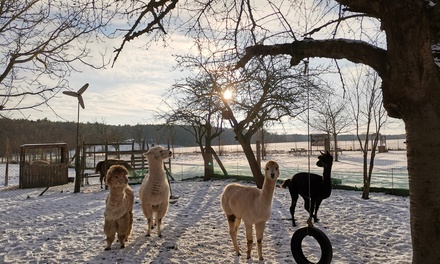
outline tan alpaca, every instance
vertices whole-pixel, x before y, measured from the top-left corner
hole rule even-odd
[[[277,163],[271,160],[266,163],[265,168],[265,179],[261,190],[255,187],[245,186],[234,183],[228,184],[225,188],[221,197],[221,204],[227,218],[229,227],[229,233],[232,239],[233,245],[237,255],[241,254],[238,246],[237,237],[238,228],[242,219],[245,225],[247,244],[247,258],[250,259],[253,242],[253,225],[255,225],[257,244],[259,259],[263,261],[262,248],[262,241],[266,223],[270,217],[274,190],[276,182],[279,176],[279,167]]]
[[[170,194],[169,185],[165,173],[163,160],[167,159],[171,156],[172,152],[160,146],[156,146],[149,149],[147,153],[144,154],[148,160],[149,172],[145,177],[139,190],[139,197],[144,215],[147,219],[147,232],[146,236],[150,236],[153,225],[153,216],[158,230],[158,236],[161,237],[161,227],[162,221],[166,214],[168,209]]]
[[[134,192],[128,184],[128,171],[123,165],[114,165],[109,168],[106,177],[106,182],[109,187],[109,193],[106,201],[106,205],[104,215],[104,230],[106,237],[107,247],[104,249],[109,251],[117,233],[121,248],[125,248],[125,243],[131,234],[133,223],[133,216],[132,212],[134,201]]]

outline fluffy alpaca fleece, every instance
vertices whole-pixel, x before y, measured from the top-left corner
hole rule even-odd
[[[104,215],[104,230],[106,237],[107,247],[104,249],[109,251],[117,233],[121,248],[125,248],[125,242],[131,234],[133,223],[133,216],[132,212],[134,201],[134,193],[132,189],[128,184],[128,171],[123,165],[112,165],[108,171],[106,177],[106,181],[109,188],[109,193],[106,201],[106,205]]]
[[[279,166],[275,161],[271,160],[266,163],[265,168],[265,179],[261,190],[255,187],[245,186],[239,184],[233,183],[227,185],[224,190],[221,197],[221,204],[227,218],[229,229],[229,233],[232,239],[233,245],[237,255],[240,255],[237,239],[237,233],[242,219],[245,225],[247,244],[247,258],[250,259],[253,242],[253,225],[255,225],[257,244],[259,259],[263,261],[262,248],[262,241],[266,223],[270,217],[274,190],[279,174]]]
[[[171,156],[172,152],[160,146],[156,146],[149,149],[144,155],[148,159],[149,172],[145,177],[139,190],[139,198],[141,202],[141,206],[144,214],[147,219],[147,232],[146,236],[150,236],[153,225],[153,216],[158,230],[158,236],[161,237],[161,223],[167,212],[169,203],[170,193],[169,185],[165,173],[163,160],[167,159]]]

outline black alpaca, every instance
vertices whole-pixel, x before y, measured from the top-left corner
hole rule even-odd
[[[323,176],[311,173],[303,172],[297,173],[290,179],[285,180],[280,187],[284,188],[288,187],[292,200],[290,211],[292,216],[293,226],[296,226],[295,219],[294,217],[296,204],[298,199],[298,195],[302,196],[305,202],[304,207],[309,213],[313,211],[312,215],[314,222],[318,222],[317,213],[322,200],[328,198],[331,193],[331,169],[333,161],[333,156],[327,151],[321,153],[316,164],[319,167],[323,167]],[[310,200],[309,197],[309,175],[310,177]]]

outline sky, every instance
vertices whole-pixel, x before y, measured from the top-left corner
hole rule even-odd
[[[155,119],[155,115],[158,110],[166,110],[168,106],[164,103],[166,91],[183,75],[180,71],[172,69],[177,64],[173,55],[187,51],[191,45],[186,39],[181,38],[180,40],[172,43],[167,48],[159,44],[151,46],[148,50],[134,45],[126,47],[113,67],[109,66],[105,69],[98,69],[84,68],[81,73],[74,73],[69,80],[71,86],[78,90],[87,82],[89,86],[83,95],[85,109],[80,108],[80,122],[96,122],[111,125],[127,125],[164,123],[162,120]],[[50,105],[54,111],[44,106],[40,112],[35,110],[24,112],[32,120],[42,119],[46,118],[53,121],[77,121],[78,102],[76,98],[60,93],[50,101]],[[307,134],[307,125],[300,121],[287,120],[282,124],[276,125],[268,130],[280,134]],[[395,119],[389,119],[382,131],[386,134],[404,134],[403,122]]]
[[[158,123],[153,117],[155,111],[164,107],[163,99],[164,94],[172,85],[180,73],[172,70],[175,60],[173,56],[182,46],[177,43],[169,47],[157,46],[152,46],[147,50],[131,45],[127,45],[114,66],[108,66],[104,69],[82,68],[82,73],[74,73],[69,79],[72,88],[78,90],[88,82],[89,86],[83,95],[85,109],[80,108],[80,122],[97,122],[112,125],[129,125]],[[78,100],[60,93],[49,102],[56,115],[49,107],[40,111],[31,111],[25,112],[31,119],[40,119],[45,118],[55,121],[77,121]]]
[[[81,67],[81,73],[73,73],[68,80],[73,90],[79,90],[86,82],[90,85],[83,95],[86,109],[80,109],[80,122],[97,122],[112,125],[127,125],[164,123],[154,118],[157,110],[167,110],[165,93],[177,80],[183,76],[182,72],[172,69],[176,64],[174,54],[186,54],[193,44],[191,38],[174,33],[173,40],[168,42],[166,48],[161,41],[146,48],[142,47],[145,41],[142,37],[127,43],[114,66],[109,65],[104,69],[94,69]],[[78,103],[76,98],[60,93],[50,101],[50,108],[45,106],[41,107],[37,110],[25,110],[21,113],[14,113],[13,118],[27,118],[33,120],[46,118],[53,121],[68,121],[77,122]],[[272,127],[270,131],[280,134],[289,134],[296,133],[307,134],[307,126],[301,121],[287,121],[282,124]],[[404,134],[403,122],[393,119],[383,128],[383,134]],[[101,44],[95,47],[96,52],[107,50],[111,54],[115,47],[121,46],[122,38],[107,41],[105,45]]]

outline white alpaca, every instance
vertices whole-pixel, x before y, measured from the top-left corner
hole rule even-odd
[[[234,183],[228,184],[225,188],[221,197],[221,205],[226,215],[229,227],[229,233],[232,239],[233,245],[238,257],[240,253],[237,241],[237,232],[242,218],[245,226],[247,243],[247,260],[251,257],[253,241],[253,225],[255,225],[256,233],[258,255],[260,260],[263,260],[262,251],[262,241],[266,223],[270,217],[274,190],[276,182],[279,176],[279,167],[277,162],[271,160],[266,163],[265,168],[265,179],[261,190],[255,187],[245,186]]]
[[[170,194],[169,185],[165,174],[163,161],[171,156],[172,152],[160,146],[156,146],[149,149],[144,155],[148,159],[149,172],[145,177],[139,190],[139,197],[144,215],[147,219],[147,236],[150,236],[151,230],[153,226],[153,218],[155,215],[155,223],[158,229],[158,236],[161,237],[161,226],[162,220],[166,214],[168,209]]]

